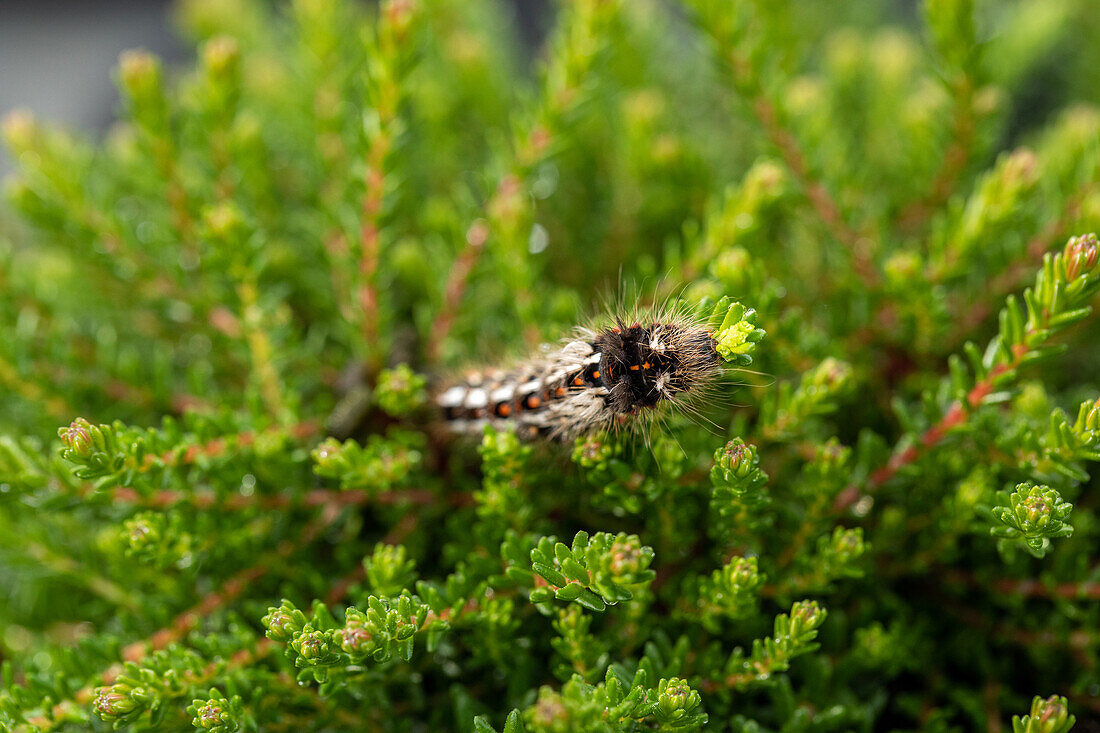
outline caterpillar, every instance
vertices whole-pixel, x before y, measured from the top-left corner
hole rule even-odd
[[[700,393],[722,370],[716,339],[704,325],[682,311],[668,310],[629,318],[615,317],[608,326],[597,329],[581,327],[556,347],[544,347],[542,353],[510,370],[495,369],[469,373],[465,378],[437,390],[434,400],[443,421],[456,433],[480,432],[487,424],[499,429],[513,428],[521,439],[567,440],[594,431],[628,425],[648,416],[656,417],[665,404],[682,404]]]

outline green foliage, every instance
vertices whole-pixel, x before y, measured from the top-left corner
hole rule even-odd
[[[747,656],[739,649],[735,650],[726,663],[723,671],[726,676],[723,682],[731,687],[740,688],[771,681],[774,675],[786,671],[794,658],[814,651],[820,646],[814,642],[818,634],[817,628],[825,621],[826,611],[813,601],[802,601],[794,604],[789,614],[781,614],[775,618],[773,635],[753,642],[751,651]]]
[[[1071,536],[1074,528],[1066,522],[1073,508],[1072,504],[1063,501],[1057,490],[1044,486],[1021,482],[1008,498],[1009,506],[995,506],[991,512],[1001,525],[991,528],[992,535],[1018,541],[1034,556],[1040,558],[1044,557],[1050,548],[1051,539]]]
[[[699,730],[709,719],[700,709],[700,695],[681,679],[660,679],[656,688],[648,688],[646,670],[638,670],[631,679],[622,669],[613,667],[608,669],[604,682],[594,686],[586,683],[577,675],[564,685],[560,693],[545,687],[540,690],[539,699],[525,719],[530,730],[551,732],[575,730],[623,733],[644,730],[672,731],[681,730]]]
[[[1014,716],[1012,720],[1013,733],[1064,733],[1072,728],[1077,717],[1068,713],[1066,697],[1052,696],[1044,700],[1037,696],[1032,701],[1030,714],[1022,717]]]
[[[0,230],[0,730],[33,731],[673,731],[998,730],[1063,733],[1077,720],[1095,727],[1100,673],[1100,491],[1100,318],[1100,163],[1100,15],[1089,0],[926,0],[915,13],[879,1],[573,0],[554,4],[528,54],[502,1],[179,0],[177,26],[195,49],[194,62],[173,68],[143,50],[119,59],[119,122],[98,142],[17,111],[2,128],[13,165]],[[682,404],[564,444],[526,441],[498,424],[473,437],[448,434],[432,396],[468,368],[516,365],[597,316],[649,310],[689,314],[710,329],[725,370]]]
[[[532,603],[544,604],[553,599],[575,601],[586,609],[602,613],[607,606],[630,600],[638,590],[644,588],[655,576],[655,572],[649,568],[654,556],[652,548],[642,546],[637,536],[620,533],[616,536],[601,532],[590,538],[587,532],[581,531],[574,537],[571,548],[551,537],[542,537],[531,553],[531,568],[547,587],[537,587],[530,595]]]

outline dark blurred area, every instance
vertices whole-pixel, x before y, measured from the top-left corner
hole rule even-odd
[[[0,116],[15,108],[30,108],[38,118],[89,132],[104,130],[116,116],[118,99],[112,76],[120,52],[132,48],[146,48],[171,63],[184,60],[189,52],[176,35],[172,25],[172,0],[0,0]],[[518,33],[529,47],[536,45],[546,29],[548,0],[509,0],[514,7]],[[0,148],[0,176],[11,171],[11,162]]]

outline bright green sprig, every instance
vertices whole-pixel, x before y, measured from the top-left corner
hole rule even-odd
[[[285,599],[279,608],[270,608],[262,621],[267,630],[267,636],[275,641],[287,644],[287,654],[304,674],[319,682],[327,682],[331,669],[361,663],[369,658],[380,664],[396,658],[407,662],[412,656],[415,634],[429,629],[437,635],[447,624],[418,597],[403,590],[399,596],[384,599],[370,594],[365,601],[366,611],[352,606],[347,609],[343,625],[339,625],[324,605],[315,601],[312,614],[308,617]]]
[[[1023,462],[1027,468],[1041,476],[1062,476],[1076,483],[1087,481],[1090,476],[1078,465],[1084,461],[1095,462],[1100,461],[1100,400],[1081,402],[1076,419],[1072,424],[1061,408],[1052,411],[1047,432],[1035,440],[1035,449],[1024,456]]]
[[[1017,544],[1022,544],[1034,557],[1043,558],[1050,549],[1052,539],[1072,536],[1073,528],[1067,521],[1073,508],[1073,504],[1063,501],[1058,491],[1046,486],[1021,482],[1008,498],[1009,506],[995,506],[991,512],[1001,525],[991,527],[991,534]]]
[[[1033,286],[1025,291],[1023,307],[1014,296],[1009,296],[1000,315],[1000,332],[991,342],[984,356],[980,356],[973,345],[967,344],[967,354],[977,379],[991,378],[995,387],[1014,379],[1017,368],[1051,358],[1064,352],[1065,346],[1046,344],[1055,334],[1087,318],[1092,311],[1087,301],[1100,290],[1100,274],[1097,270],[1100,247],[1095,234],[1089,234],[1070,238],[1062,252],[1053,255],[1047,254]],[[965,393],[967,382],[961,364],[953,358],[952,371],[957,393]]]
[[[353,607],[346,611],[344,628],[334,631],[334,637],[340,647],[354,661],[360,661],[370,657],[376,662],[384,662],[397,657],[407,662],[412,656],[414,635],[425,628],[431,610],[417,597],[404,592],[394,599],[383,599],[371,595],[367,600],[367,608],[365,612]],[[431,624],[437,626],[446,622],[436,619]]]
[[[93,425],[83,418],[77,418],[66,428],[59,428],[58,433],[63,445],[61,452],[63,458],[80,466],[74,473],[80,478],[88,479],[114,477],[119,485],[129,485],[131,476],[147,453],[146,442],[139,440],[125,447],[119,433],[126,429],[120,422],[113,425]]]
[[[342,443],[330,437],[311,452],[315,464],[314,471],[320,476],[338,480],[342,489],[365,489],[369,491],[384,491],[401,485],[422,463],[425,440],[422,433],[402,430],[390,430],[385,437],[378,435],[369,436],[364,446],[351,439]]]
[[[531,568],[549,587],[538,587],[530,593],[531,602],[544,605],[553,599],[573,601],[590,610],[602,612],[607,606],[630,600],[653,580],[656,572],[648,568],[654,556],[653,550],[642,545],[637,535],[598,533],[590,538],[586,532],[580,531],[575,535],[571,548],[551,537],[543,537],[531,552]]]
[[[756,612],[759,603],[760,591],[767,576],[758,571],[758,562],[755,556],[734,558],[698,583],[698,587],[685,593],[684,614],[698,614],[705,628],[717,633],[722,619],[737,620],[748,618]]]
[[[829,356],[801,377],[797,389],[789,382],[783,382],[767,396],[762,406],[759,421],[761,433],[769,439],[779,441],[788,440],[801,432],[805,432],[807,421],[834,413],[843,399],[851,393],[855,385],[852,366]]]
[[[528,464],[533,450],[531,446],[520,442],[514,431],[508,430],[498,431],[487,425],[479,450],[482,461],[483,480],[481,488],[475,492],[479,513],[483,516],[503,519],[512,528],[522,527],[532,510],[525,488],[530,475]]]
[[[757,315],[755,311],[724,296],[713,308],[708,319],[719,356],[727,362],[740,366],[749,366],[752,362],[752,353],[767,333],[756,325]]]
[[[244,709],[242,699],[238,694],[227,699],[217,688],[211,688],[206,699],[195,699],[186,711],[192,718],[192,725],[197,729],[214,733],[232,733],[238,730],[256,730],[255,722]]]
[[[805,568],[803,572],[790,579],[791,584],[803,592],[828,588],[831,583],[837,579],[862,577],[865,571],[860,562],[870,548],[863,538],[863,529],[859,527],[851,528],[835,527],[831,535],[819,536],[815,552],[799,563]]]
[[[119,538],[125,555],[160,568],[165,568],[189,559],[194,544],[192,535],[182,529],[177,516],[154,512],[143,512],[126,520],[119,531]]]
[[[168,712],[167,703],[192,695],[193,682],[201,679],[205,663],[196,652],[175,646],[171,646],[143,660],[141,665],[131,662],[125,664],[122,671],[111,685],[97,688],[91,708],[95,715],[118,728],[134,723],[147,714],[147,724],[154,729]]]
[[[685,682],[677,678],[661,679],[656,688],[648,688],[646,671],[639,669],[632,677],[614,664],[608,670],[602,683],[592,686],[576,675],[558,692],[546,687],[541,688],[538,701],[524,713],[526,724],[534,731],[589,730],[605,730],[617,733],[630,733],[641,730],[680,731],[697,730],[707,722],[709,716],[703,711],[700,695]]]
[[[266,630],[267,638],[280,643],[288,641],[303,631],[309,621],[303,612],[288,600],[282,599],[280,607],[271,607],[261,621]]]
[[[427,379],[422,375],[416,373],[405,363],[395,368],[382,370],[379,374],[375,397],[380,408],[388,414],[397,417],[406,416],[423,407],[427,400]]]
[[[586,680],[590,680],[599,675],[608,663],[610,645],[591,633],[592,616],[588,615],[577,605],[570,605],[558,611],[558,617],[552,624],[558,636],[551,641],[552,647],[563,657],[564,662],[558,666],[555,672],[564,682],[576,673]]]
[[[746,443],[740,438],[735,438],[716,451],[710,476],[713,487],[710,503],[710,511],[713,529],[724,537],[735,533],[740,529],[757,530],[772,520],[767,511],[771,499],[764,489],[769,477],[759,466],[759,458],[756,447]]]
[[[924,4],[925,18],[931,32],[936,50],[947,63],[955,70],[967,68],[980,45],[976,41],[973,0],[927,0]]]
[[[819,646],[815,641],[819,628],[826,618],[826,610],[813,601],[800,601],[793,605],[789,614],[781,614],[775,618],[773,635],[753,642],[751,653],[747,657],[739,648],[730,656],[725,666],[725,679],[716,686],[743,689],[751,685],[772,680],[774,676],[789,669],[790,662],[797,657],[815,651]]]
[[[1065,697],[1053,695],[1045,699],[1038,696],[1033,698],[1029,715],[1012,717],[1012,727],[1013,733],[1066,733],[1075,725],[1076,717],[1068,712],[1068,705]]]
[[[384,543],[377,543],[373,553],[363,559],[367,586],[374,595],[381,597],[391,597],[399,595],[404,588],[410,587],[416,578],[415,569],[416,565],[415,560],[407,558],[407,549],[402,545],[391,545]]]

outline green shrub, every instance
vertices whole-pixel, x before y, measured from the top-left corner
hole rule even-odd
[[[1100,527],[1093,465],[1100,457],[1100,326],[1090,316],[1100,284],[1096,230],[1100,225],[1100,16],[1091,0],[927,0],[912,19],[886,3],[741,0],[571,0],[554,5],[548,39],[529,65],[502,4],[461,0],[385,0],[380,7],[322,0],[185,0],[177,17],[199,52],[193,67],[175,71],[140,50],[120,60],[121,122],[99,143],[11,114],[2,128],[17,169],[0,229],[0,588],[1,727],[7,730],[288,730],[637,731],[1005,730],[1051,733],[1100,719]],[[430,394],[439,379],[470,364],[508,363],[600,312],[609,293],[617,308],[678,298],[688,304],[740,301],[718,342],[733,367],[696,414],[673,414],[646,434],[587,434],[571,445],[523,443],[508,431],[450,440],[432,417]]]

